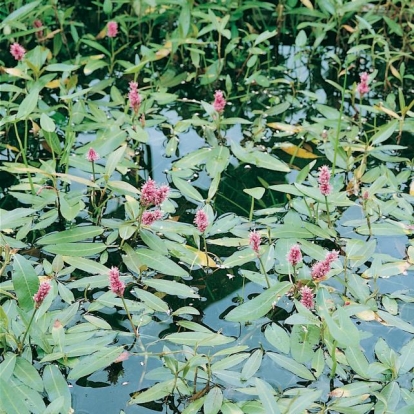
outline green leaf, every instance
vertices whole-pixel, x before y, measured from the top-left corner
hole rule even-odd
[[[0,24],[0,27],[3,29],[6,24],[8,24],[13,21],[18,19],[22,19],[25,15],[27,15],[37,8],[41,2],[42,1],[33,1],[20,7],[16,10],[9,14],[4,18]]]
[[[394,316],[386,312],[379,310],[377,312],[379,317],[385,321],[388,325],[394,326],[407,332],[414,334],[414,326],[409,323],[404,321],[400,318],[396,316]]]
[[[38,414],[43,414],[45,409],[46,408],[41,394],[13,377],[9,380],[11,386],[15,392],[15,399],[19,399],[22,400],[31,413]]]
[[[112,328],[110,324],[104,320],[104,319],[93,316],[93,315],[86,314],[82,316],[85,318],[83,319],[85,319],[90,323],[99,329],[112,330]]]
[[[149,267],[150,268],[169,276],[173,276],[184,277],[188,276],[188,272],[187,272],[170,259],[157,252],[144,248],[140,248],[134,252],[138,258],[139,262]]]
[[[50,118],[47,114],[43,113],[42,112],[40,119],[40,125],[43,130],[51,133],[55,131],[56,127],[55,123],[52,118]]]
[[[43,250],[51,253],[63,255],[68,255],[73,257],[77,257],[90,256],[97,254],[105,250],[107,246],[103,243],[99,242],[93,243],[63,243],[56,245],[49,245],[43,246]]]
[[[361,377],[366,379],[370,379],[368,372],[369,364],[365,356],[362,352],[358,345],[352,346],[352,345],[345,348],[345,355],[348,362],[352,369]]]
[[[17,296],[21,309],[27,312],[34,309],[34,302],[33,298],[39,287],[39,279],[30,262],[22,256],[18,254],[14,254],[13,271],[12,276],[13,286]]]
[[[63,396],[60,396],[49,404],[43,412],[43,414],[54,414],[61,413],[63,409],[65,400]]]
[[[219,412],[223,402],[223,395],[221,389],[218,387],[213,387],[208,393],[204,401],[204,414],[216,414]]]
[[[303,365],[288,357],[270,352],[266,354],[272,359],[280,366],[285,369],[302,378],[313,381],[315,378],[311,372]]]
[[[227,268],[232,268],[236,266],[240,266],[251,261],[254,261],[257,257],[256,253],[251,249],[247,248],[242,250],[234,252],[231,256],[227,257],[223,263],[223,266]],[[239,242],[237,243],[240,243],[240,239]]]
[[[69,243],[73,243],[93,238],[102,234],[103,232],[103,228],[96,226],[79,226],[68,230],[62,231],[49,234],[37,240],[36,243],[41,245],[54,244]]]
[[[13,373],[15,377],[19,379],[22,383],[35,390],[39,392],[43,392],[43,382],[36,368],[23,357],[18,357],[16,361],[16,365]]]
[[[224,336],[220,334],[212,332],[211,333],[201,332],[182,332],[178,333],[174,333],[166,336],[164,339],[169,341],[173,343],[191,346],[214,346],[223,345],[234,341],[234,338]]]
[[[159,292],[164,292],[170,295],[174,295],[186,298],[200,298],[200,296],[195,292],[193,288],[183,284],[175,281],[171,281],[163,279],[145,279],[141,281],[146,285],[151,287],[155,289]]]
[[[278,282],[263,293],[230,311],[225,318],[226,320],[236,322],[244,322],[253,321],[262,317],[272,308],[272,304],[277,302],[284,294],[288,292],[291,286],[289,282]]]
[[[91,274],[102,274],[107,278],[109,274],[109,269],[100,263],[90,259],[78,257],[62,256],[62,258],[65,262],[74,267],[81,270]]]
[[[44,369],[43,373],[43,377],[44,387],[48,395],[49,401],[53,401],[60,397],[64,398],[63,412],[68,413],[71,407],[71,394],[67,383],[57,366],[53,365],[47,365]]]
[[[172,175],[172,180],[176,188],[180,191],[182,195],[188,197],[197,201],[201,202],[205,201],[203,197],[199,192],[193,185],[186,181],[174,175]]]
[[[31,114],[32,114],[35,109],[37,106],[39,99],[39,91],[36,87],[35,89],[32,89],[30,93],[26,96],[20,104],[19,107],[16,117],[17,120],[25,119]]]
[[[370,139],[371,145],[377,145],[381,143],[391,137],[392,134],[396,132],[397,129],[398,131],[398,123],[399,121],[395,119],[381,126],[378,130]]]
[[[230,159],[230,152],[228,148],[221,145],[214,148],[209,152],[208,157],[206,163],[206,168],[207,172],[212,178],[224,171],[229,163]]]
[[[302,413],[307,411],[313,404],[317,400],[318,400],[322,393],[322,390],[317,390],[311,391],[307,389],[307,392],[302,395],[294,397],[293,401],[289,405],[289,411],[293,413]]]
[[[265,189],[262,187],[256,187],[248,189],[243,189],[244,192],[256,199],[259,200],[262,198],[265,192]]]
[[[7,352],[4,357],[3,361],[0,364],[0,378],[7,382],[12,375],[14,371],[16,363],[16,355],[10,352]]]
[[[152,293],[142,289],[136,288],[134,288],[134,291],[138,298],[150,308],[154,310],[155,311],[161,312],[168,313],[169,309],[168,305],[161,299]]]
[[[365,263],[369,259],[370,259],[376,248],[376,239],[368,241],[369,242],[355,239],[350,239],[347,241],[346,250],[347,257],[350,261],[350,266],[354,268],[360,266]]]
[[[266,414],[280,414],[281,412],[275,399],[274,395],[274,391],[272,387],[265,381],[255,377],[255,384],[258,395]]]
[[[414,339],[410,341],[405,345],[401,348],[399,359],[400,364],[400,368],[399,373],[400,375],[410,371],[414,366]]]
[[[1,397],[0,404],[0,409],[7,414],[30,414],[29,410],[26,407],[23,401],[24,400],[20,398],[16,398],[16,390],[14,386],[10,383],[6,381],[2,378],[0,378],[0,393]]]
[[[260,367],[260,366],[262,362],[263,355],[263,351],[261,349],[257,349],[259,350],[254,351],[247,361],[243,367],[241,374],[240,380],[245,381],[253,377]]]
[[[114,362],[121,354],[124,350],[123,346],[115,347],[105,348],[89,356],[82,358],[74,368],[69,372],[68,379],[72,380],[76,380],[91,374],[101,369],[106,367]]]
[[[139,404],[144,404],[144,403],[156,401],[165,397],[172,393],[176,382],[173,378],[172,380],[165,381],[157,384],[133,397],[129,400],[128,405]]]
[[[0,230],[13,229],[22,225],[22,218],[29,216],[36,212],[36,210],[28,208],[15,208],[15,209],[8,211],[0,209],[0,215],[1,219],[0,224]]]
[[[60,63],[55,63],[57,64],[51,64],[45,67],[46,72],[47,71],[54,72],[71,72],[77,70],[80,66],[81,65],[76,65]]]
[[[265,331],[265,336],[268,341],[272,345],[277,349],[285,354],[289,353],[290,347],[290,341],[289,334],[282,328],[274,323],[273,323],[267,327]]]

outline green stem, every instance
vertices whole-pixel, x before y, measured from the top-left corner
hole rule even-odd
[[[338,121],[336,138],[335,139],[334,153],[332,169],[332,175],[336,174],[335,173],[336,163],[339,144],[340,128],[342,120],[343,112],[344,109],[345,91],[347,80],[347,69],[345,69],[344,81],[343,86],[342,96],[340,109],[340,113]]]
[[[332,361],[332,366],[330,376],[331,379],[335,377],[337,365],[336,354],[337,341],[335,340],[333,341],[332,350],[332,355],[331,353]]]
[[[28,333],[30,329],[31,325],[33,321],[38,308],[36,306],[32,315],[26,330],[24,334],[23,338],[21,342],[18,346],[19,352],[20,355],[23,349],[24,343],[26,339]]]
[[[260,256],[258,256],[258,257],[260,264],[261,269],[263,274],[265,277],[268,289],[269,287],[270,289],[270,285],[267,273],[263,264],[262,260]]]
[[[124,298],[125,297],[121,296],[121,299],[123,303],[124,308],[127,314],[127,316],[130,322],[133,332],[137,339],[139,336],[138,329],[136,328],[135,327],[128,309]]]
[[[20,151],[23,158],[23,162],[24,162],[26,168],[29,169],[29,167],[26,155],[27,149],[27,120],[26,123],[26,129],[24,143],[24,147],[23,145],[19,135],[16,121],[14,124],[15,129],[16,137],[19,143]],[[28,170],[27,175],[28,173],[28,178],[32,193],[32,195],[36,195],[31,175],[31,174]]]
[[[330,214],[328,200],[326,195],[325,197],[325,201],[327,213],[328,221],[328,225],[331,229],[332,228],[332,224],[330,218]]]
[[[254,197],[251,197],[251,205],[249,217],[249,221],[252,221],[254,208]]]

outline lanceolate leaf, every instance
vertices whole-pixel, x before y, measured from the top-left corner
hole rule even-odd
[[[86,376],[101,369],[106,367],[114,362],[124,350],[123,346],[117,347],[105,348],[87,357],[81,359],[77,365],[71,370],[68,376],[68,379],[75,380]]]
[[[14,257],[12,278],[14,289],[18,298],[19,304],[24,311],[28,311],[34,309],[34,304],[33,295],[37,292],[39,285],[39,279],[30,262],[22,256],[17,253]]]
[[[71,405],[71,396],[69,388],[67,383],[57,366],[53,365],[47,365],[44,370],[43,375],[43,380],[45,389],[48,395],[49,401],[53,401],[60,397],[64,397],[64,412],[69,412]]]
[[[266,414],[280,414],[281,412],[276,401],[274,396],[274,392],[270,385],[266,382],[256,377],[255,382],[257,392]]]
[[[141,404],[158,400],[165,397],[171,393],[172,393],[175,383],[175,379],[170,380],[166,381],[156,384],[147,390],[140,393],[132,398],[128,403],[128,405]]]
[[[309,380],[313,380],[315,379],[313,375],[310,370],[303,365],[290,358],[279,354],[268,352],[267,355],[272,359],[280,366],[300,377]]]
[[[144,284],[153,288],[160,292],[164,292],[171,295],[181,296],[182,297],[199,298],[200,296],[195,292],[193,288],[178,282],[160,279],[147,279],[142,281]]]
[[[16,398],[16,391],[12,384],[8,382],[1,378],[0,379],[0,393],[1,397],[0,402],[0,409],[4,412],[8,414],[30,414],[23,401],[24,400],[20,398]]]
[[[80,227],[77,227],[67,230],[55,233],[49,234],[37,240],[36,243],[43,245],[53,244],[72,243],[94,238],[95,237],[101,235],[103,232],[103,228],[96,226],[84,226]]]
[[[225,318],[226,320],[236,322],[242,322],[253,321],[262,317],[272,308],[272,304],[276,303],[290,288],[290,282],[279,282],[253,299],[239,306],[228,313]]]
[[[140,263],[144,264],[152,269],[156,270],[169,276],[175,276],[184,277],[188,275],[186,271],[175,263],[170,259],[157,252],[145,248],[141,248],[135,251]]]

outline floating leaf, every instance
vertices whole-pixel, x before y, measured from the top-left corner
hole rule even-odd
[[[140,248],[135,251],[135,254],[139,261],[139,262],[153,269],[170,276],[175,276],[184,277],[188,275],[186,271],[175,263],[170,259],[157,252],[144,248]]]
[[[48,365],[44,368],[43,375],[43,380],[46,393],[47,391],[49,401],[53,401],[60,397],[64,397],[64,412],[69,412],[71,405],[71,396],[70,391],[65,379],[60,371],[57,366],[53,365]]]
[[[255,377],[255,384],[258,396],[262,404],[266,414],[280,414],[281,412],[278,406],[274,396],[274,391],[270,385],[265,381]]]
[[[277,282],[276,284],[259,295],[254,298],[230,311],[225,318],[226,320],[236,322],[245,322],[257,320],[266,314],[271,309],[273,304],[277,302],[290,288],[291,286],[289,282]]]
[[[313,381],[315,378],[311,372],[303,365],[288,357],[270,352],[268,352],[267,355],[283,368],[302,378]]]
[[[103,233],[103,228],[96,226],[82,226],[80,227],[75,227],[69,230],[53,233],[47,235],[37,240],[36,243],[42,245],[51,244],[72,243],[77,242],[96,237]]]
[[[106,367],[114,362],[121,354],[124,350],[123,346],[115,347],[105,348],[92,354],[92,355],[82,358],[74,368],[69,372],[68,379],[72,380],[76,380],[86,376],[101,369]]]
[[[223,402],[223,394],[220,388],[218,387],[213,387],[208,393],[204,401],[204,414],[216,414],[219,412]]]
[[[170,380],[166,381],[157,384],[133,397],[129,400],[128,405],[139,404],[144,404],[144,403],[156,401],[165,397],[171,394],[177,382],[173,379]]]
[[[178,282],[160,279],[145,279],[141,281],[146,285],[151,287],[155,289],[159,292],[164,292],[171,295],[174,295],[186,298],[200,298],[200,296],[195,292],[193,288]]]
[[[104,243],[98,242],[94,243],[63,243],[55,245],[49,245],[43,246],[43,250],[51,253],[58,254],[63,256],[68,255],[72,257],[78,257],[91,256],[99,253],[105,250],[107,246]]]

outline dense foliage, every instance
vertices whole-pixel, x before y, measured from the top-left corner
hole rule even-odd
[[[67,414],[84,408],[75,398],[81,387],[113,386],[120,397],[102,410],[93,395],[85,402],[89,412],[251,413],[383,413],[408,414],[414,412],[414,238],[414,64],[414,5],[409,1],[284,0],[278,1],[107,0],[101,1],[5,0],[0,7],[0,366],[0,411],[6,413]],[[117,382],[127,386],[127,397]]]

